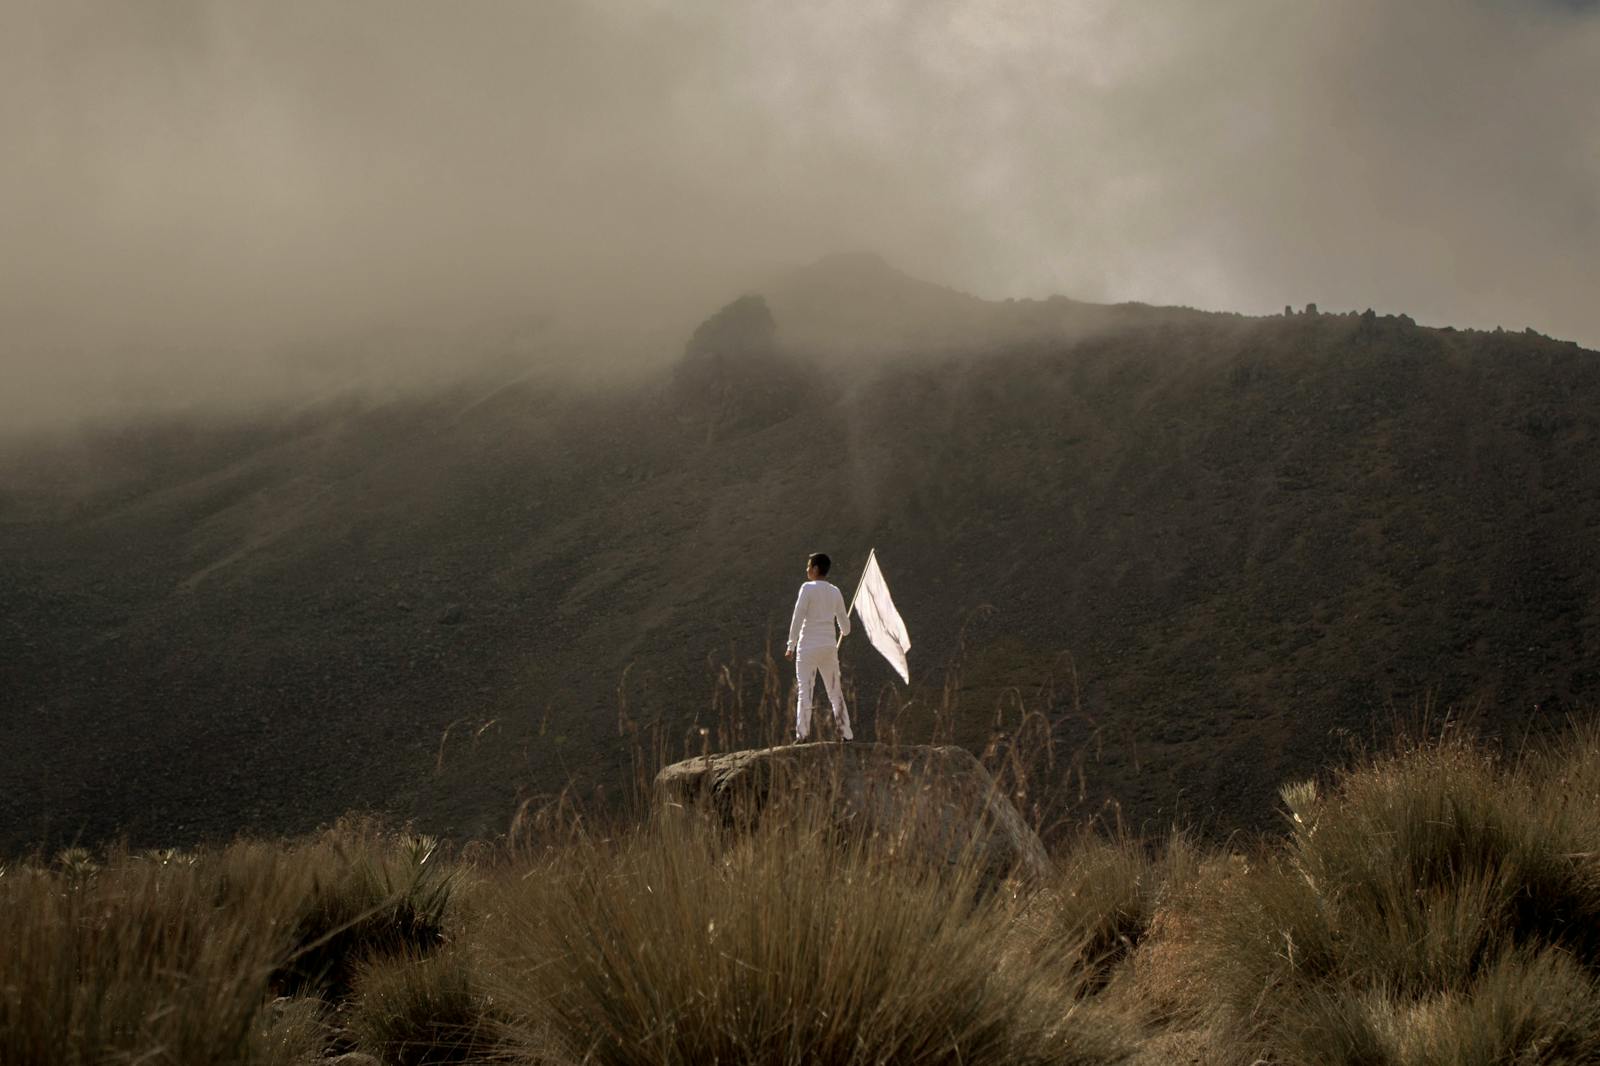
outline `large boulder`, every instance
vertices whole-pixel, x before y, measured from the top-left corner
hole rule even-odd
[[[1030,879],[1045,873],[1050,863],[1041,842],[979,762],[966,749],[950,746],[902,746],[856,743],[810,743],[701,756],[665,767],[655,778],[655,797],[659,807],[703,810],[735,829],[787,811],[805,811],[818,798],[826,804],[828,821],[841,829],[861,831],[899,853],[949,866],[971,865],[988,888],[1008,878]]]

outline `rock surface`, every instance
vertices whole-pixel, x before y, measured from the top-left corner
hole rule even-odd
[[[790,800],[808,795],[827,796],[834,824],[858,829],[947,865],[976,863],[986,885],[1014,876],[1032,878],[1047,872],[1049,859],[1037,834],[1029,827],[980,763],[965,748],[863,744],[811,743],[700,756],[668,766],[656,776],[655,793],[658,806],[707,809],[729,826],[753,823]]]

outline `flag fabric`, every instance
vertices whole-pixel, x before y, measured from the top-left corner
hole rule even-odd
[[[870,555],[852,602],[853,607],[871,643],[888,661],[905,682],[909,684],[907,654],[911,644],[905,625],[892,600],[888,586],[876,559],[875,550]]]

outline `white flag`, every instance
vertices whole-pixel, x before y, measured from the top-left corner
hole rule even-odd
[[[893,602],[886,582],[877,562],[874,549],[870,554],[852,603],[855,611],[871,643],[888,661],[908,685],[909,681],[908,665],[906,655],[911,645],[905,625]]]

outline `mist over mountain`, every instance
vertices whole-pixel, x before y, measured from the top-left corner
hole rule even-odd
[[[424,3],[0,0],[0,434],[89,419],[297,403],[306,394],[365,377],[390,389],[447,376],[471,350],[502,345],[592,375],[658,369],[709,310],[750,286],[770,299],[784,329],[822,328],[785,306],[768,278],[788,265],[840,249],[876,249],[915,276],[991,298],[1066,293],[1106,304],[1138,299],[1266,314],[1288,302],[1404,308],[1422,324],[1522,328],[1600,345],[1600,7],[1566,0],[1379,0],[1288,7],[1265,0],[997,4],[544,0],[469,12]],[[888,307],[959,316],[948,299],[920,307],[915,285],[864,315],[835,300],[837,327],[877,325]],[[920,335],[944,344],[943,323],[929,317]]]
[[[571,786],[617,794],[632,765],[618,708],[682,741],[709,719],[724,666],[743,675],[782,636],[806,552],[829,550],[846,592],[875,546],[913,637],[913,690],[902,693],[863,640],[844,645],[860,735],[926,730],[949,682],[954,738],[977,750],[1021,703],[1049,720],[1061,814],[1094,812],[1113,799],[1133,824],[1193,821],[1214,832],[1273,825],[1277,785],[1315,770],[1415,706],[1470,708],[1511,741],[1587,711],[1600,693],[1595,531],[1600,519],[1600,373],[1594,352],[1535,334],[1422,328],[1403,315],[1307,312],[1267,317],[1065,300],[987,301],[911,278],[870,255],[849,255],[774,276],[706,318],[659,371],[605,387],[506,367],[385,397],[349,391],[254,414],[137,419],[10,442],[0,463],[0,624],[8,649],[0,690],[10,740],[0,751],[0,849],[127,835],[134,843],[175,843],[244,830],[293,832],[366,807],[459,837],[503,830],[520,800]]]

